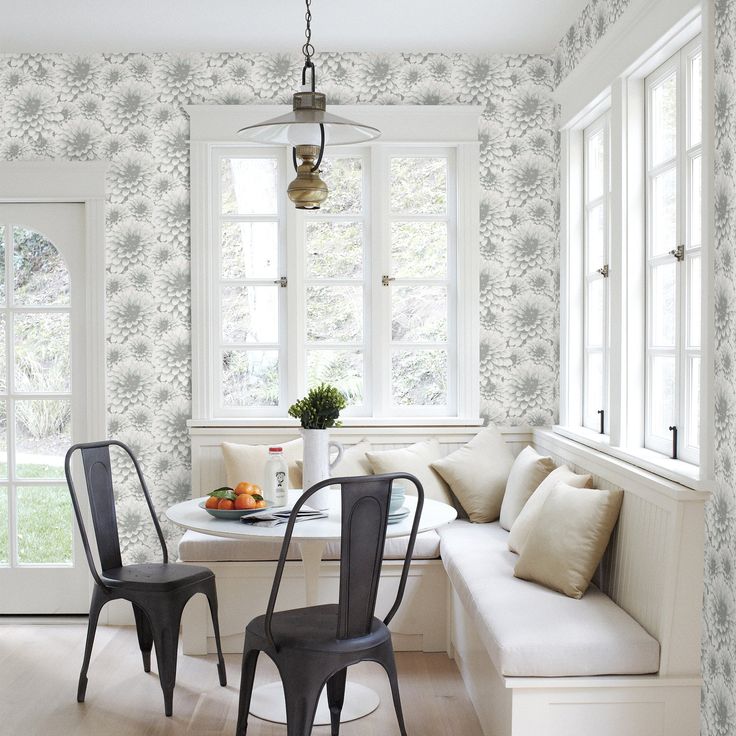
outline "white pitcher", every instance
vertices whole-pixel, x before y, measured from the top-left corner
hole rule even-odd
[[[329,440],[329,431],[322,429],[301,429],[303,440],[303,466],[302,473],[303,477],[302,486],[305,491],[320,481],[330,477],[331,471],[343,456],[343,449],[341,443]],[[307,505],[324,511],[330,507],[330,490],[328,486],[316,492],[307,502]],[[330,463],[330,451],[333,447],[338,451],[334,460]]]

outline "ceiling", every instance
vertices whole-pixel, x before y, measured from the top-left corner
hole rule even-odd
[[[0,0],[0,51],[7,53],[33,52],[224,51],[298,51],[303,38],[304,7],[302,0],[89,0]],[[317,50],[378,52],[429,51],[480,53],[549,53],[588,0],[378,0],[313,0],[313,41]]]

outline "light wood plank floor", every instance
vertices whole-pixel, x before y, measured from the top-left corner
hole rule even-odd
[[[134,627],[99,627],[90,668],[86,704],[76,704],[76,689],[86,630],[81,625],[1,625],[0,630],[0,735],[18,736],[234,736],[240,671],[240,655],[226,655],[229,685],[222,689],[218,684],[214,657],[193,657],[180,655],[173,718],[166,718],[154,660],[151,674],[144,674]],[[454,663],[443,654],[397,653],[397,659],[404,711],[410,736],[482,736],[479,724]],[[368,663],[351,668],[350,678],[378,690],[382,705],[372,715],[340,727],[344,736],[390,736],[398,733],[387,681],[379,666]],[[249,718],[248,736],[284,736],[285,726]],[[274,667],[264,656],[259,659],[258,684],[278,679]],[[329,735],[329,727],[315,727],[314,736]]]

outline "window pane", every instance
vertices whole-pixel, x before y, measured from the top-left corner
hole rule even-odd
[[[279,375],[278,352],[274,350],[232,350],[223,352],[222,367],[222,388],[224,405],[232,407],[273,407],[279,404]]]
[[[587,195],[586,201],[592,201],[602,196],[604,191],[605,175],[605,142],[604,131],[600,130],[588,138],[586,155]]]
[[[700,143],[702,138],[702,54],[699,53],[691,59],[690,66],[691,81],[690,100],[690,147]]]
[[[701,256],[694,256],[687,259],[686,263],[688,268],[688,290],[687,297],[688,303],[687,326],[687,342],[689,348],[696,348],[700,347],[701,341]]]
[[[13,265],[14,300],[16,304],[29,305],[64,305],[70,303],[70,277],[63,258],[52,243],[39,233],[16,225],[13,229],[14,242]]]
[[[392,157],[390,163],[390,207],[392,212],[410,214],[432,214],[441,215],[445,214],[447,207],[447,159],[443,157],[418,157]]]
[[[650,425],[650,430],[652,434],[663,439],[671,440],[671,433],[668,427],[673,424],[675,395],[675,356],[655,356],[651,358],[650,397],[650,404],[649,408],[651,420]]]
[[[224,342],[232,344],[255,343],[274,343],[278,341],[278,286],[230,286],[222,288],[222,337]]]
[[[0,401],[0,479],[5,480],[8,478],[7,443],[7,404],[5,400]]]
[[[587,316],[587,329],[586,342],[588,347],[602,347],[604,334],[605,294],[605,283],[603,277],[594,280],[588,283]]]
[[[363,228],[360,222],[327,222],[313,221],[306,224],[306,270],[307,278],[328,278],[337,279],[352,278],[361,279],[363,274]]]
[[[306,337],[308,341],[325,341],[337,343],[350,343],[363,342],[363,286],[309,286],[306,290]]]
[[[221,257],[221,266],[222,278],[237,280],[241,279],[278,278],[278,224],[274,222],[232,222],[222,224],[221,240],[222,244]]]
[[[397,278],[438,278],[443,279],[447,277],[448,245],[447,222],[394,222],[391,226],[391,275]]]
[[[17,529],[18,559],[21,564],[61,564],[70,565],[72,561],[73,535],[71,499],[68,490],[62,486],[27,486],[16,488],[17,510]]]
[[[221,175],[222,209],[223,214],[275,214],[277,210],[277,197],[278,163],[276,158],[223,158],[221,162]]]
[[[700,446],[700,373],[701,359],[698,357],[694,357],[689,360],[688,412],[687,433],[687,442],[689,446],[697,448]]]
[[[673,167],[653,178],[652,185],[652,220],[651,224],[652,244],[652,255],[658,255],[666,253],[675,248],[679,244],[675,241],[677,236],[676,223],[677,214],[676,199],[676,169]]]
[[[5,393],[7,390],[7,365],[6,367],[7,357],[6,330],[6,322],[5,315],[0,315],[0,392]]]
[[[447,351],[440,349],[435,350],[396,350],[392,352],[392,404],[398,406],[443,406],[447,404],[447,374],[448,368]]]
[[[18,400],[15,404],[16,444],[16,473],[23,478],[63,478],[64,474],[63,462],[66,451],[71,443],[71,403],[67,400]]]
[[[690,205],[690,247],[696,247],[702,244],[701,214],[702,166],[702,159],[700,155],[691,160],[691,171],[690,184],[691,188]]]
[[[361,405],[363,401],[363,379],[364,363],[362,350],[307,350],[307,383],[310,388],[325,382],[335,386],[346,396],[348,405]]]
[[[5,287],[5,226],[0,225],[0,305],[4,305],[6,300]]]
[[[18,392],[54,393],[71,391],[70,353],[70,317],[68,313],[53,313],[39,314],[15,313],[14,318],[15,388]]]
[[[329,156],[322,160],[320,167],[322,179],[329,184],[329,196],[324,204],[320,208],[321,213],[334,214],[358,214],[362,212],[363,206],[363,179],[362,160],[358,158],[335,157]]]
[[[677,314],[676,309],[676,265],[674,261],[656,266],[652,269],[651,278],[651,319],[652,333],[650,344],[655,347],[675,347]]]
[[[604,409],[603,396],[603,354],[600,352],[591,352],[586,354],[585,379],[585,425],[590,428],[599,431],[600,427],[600,418],[596,411]]]
[[[651,164],[655,166],[674,157],[676,150],[677,128],[677,74],[673,71],[670,75],[661,81],[652,89],[651,154]]]
[[[447,340],[447,321],[448,317],[447,288],[442,286],[415,285],[417,286],[394,286],[392,296],[392,340],[403,342],[443,342]]]
[[[602,204],[593,208],[587,212],[588,221],[587,226],[587,268],[588,272],[594,271],[601,267],[606,263],[605,245],[605,213],[604,206]]]
[[[5,566],[9,565],[10,556],[9,541],[9,518],[8,495],[8,487],[0,487],[0,566]]]

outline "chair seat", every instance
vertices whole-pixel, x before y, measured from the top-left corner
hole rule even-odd
[[[376,616],[372,620],[371,630],[368,635],[347,639],[337,639],[338,605],[323,605],[296,609],[273,613],[272,632],[274,641],[279,648],[307,650],[339,653],[360,652],[371,649],[390,640],[390,631]],[[265,640],[265,614],[253,619],[247,626],[247,633]]]
[[[132,590],[169,591],[203,581],[214,576],[210,568],[172,563],[149,563],[128,565],[103,571],[102,578],[104,584],[112,588],[127,588]]]

